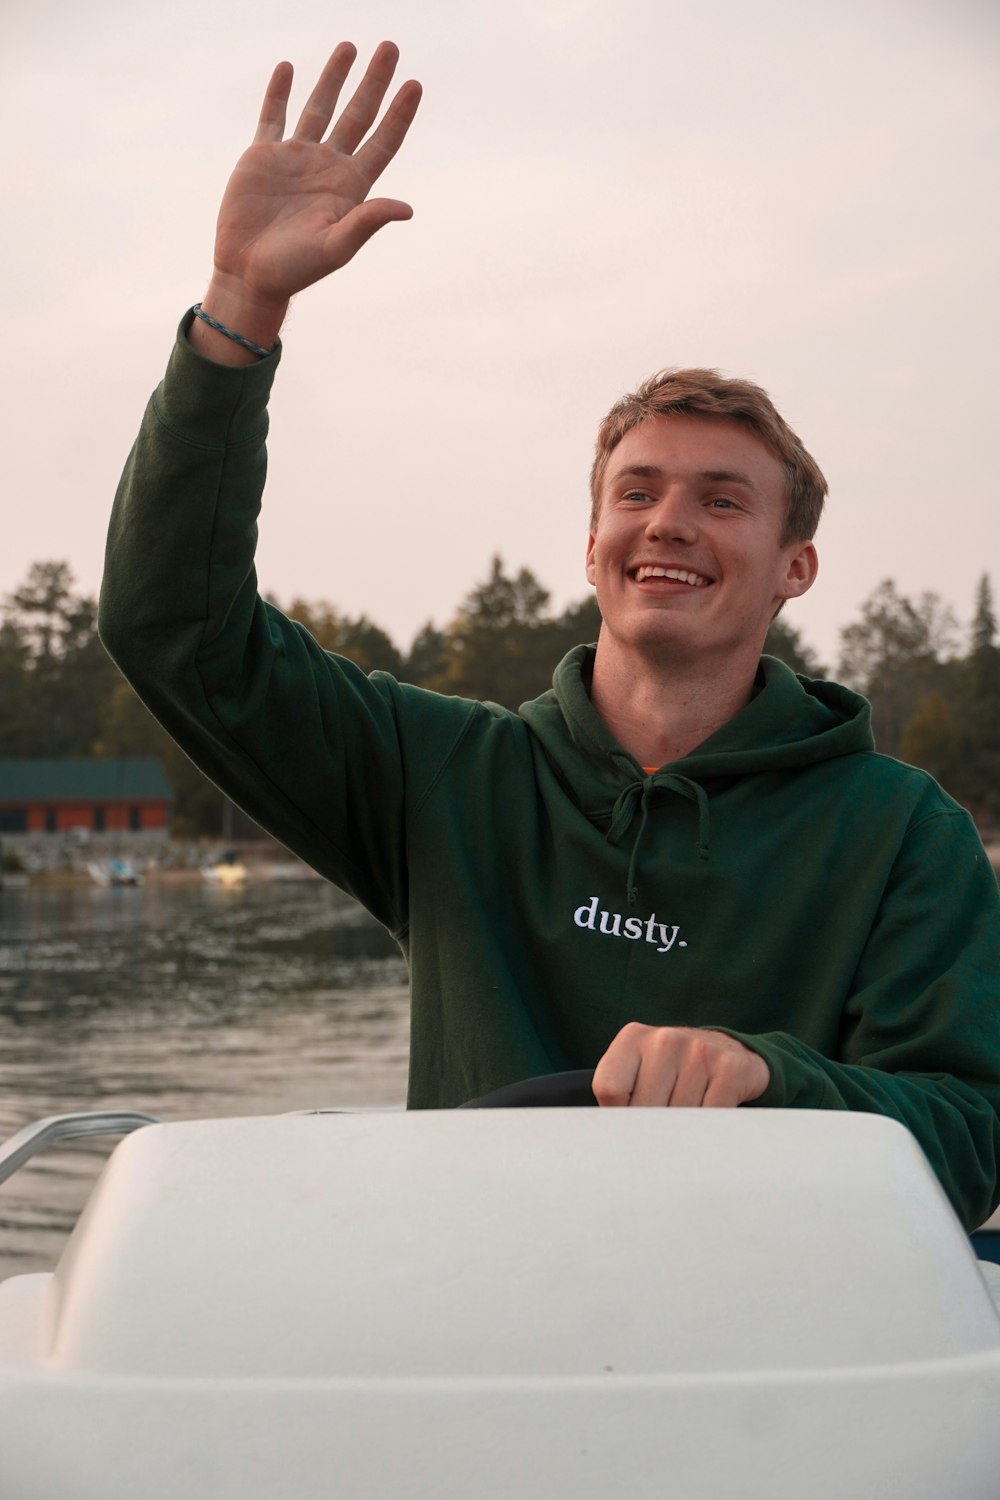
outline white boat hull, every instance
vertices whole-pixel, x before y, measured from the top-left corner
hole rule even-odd
[[[962,1231],[910,1135],[880,1117],[792,1111],[574,1111],[558,1110],[302,1116],[144,1127],[118,1147],[54,1275],[14,1278],[0,1285],[0,1494],[23,1500],[124,1500],[385,1497],[721,1497],[995,1500],[1000,1488],[1000,1320]]]

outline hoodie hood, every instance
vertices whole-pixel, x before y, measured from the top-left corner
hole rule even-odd
[[[687,756],[647,773],[615,740],[595,711],[589,696],[596,647],[575,647],[557,666],[551,691],[518,710],[583,813],[595,824],[607,823],[608,842],[619,843],[640,815],[628,879],[630,904],[636,903],[635,864],[652,806],[660,793],[682,796],[696,807],[698,858],[709,859],[710,796],[713,782],[734,777],[784,771],[874,749],[868,701],[838,684],[799,676],[776,658],[762,656],[751,702]]]
[[[740,712],[686,756],[659,769],[654,775],[680,774],[695,781],[789,769],[874,749],[868,700],[836,683],[799,676],[775,657],[762,656],[752,699]],[[595,809],[618,797],[623,780],[645,776],[640,765],[614,740],[589,701],[595,646],[574,647],[557,666],[551,691],[519,708],[519,714],[544,747],[547,757],[571,779],[582,805]]]

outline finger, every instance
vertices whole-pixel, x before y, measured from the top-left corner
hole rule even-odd
[[[684,1107],[695,1108],[703,1106],[712,1080],[711,1072],[706,1067],[696,1051],[689,1051],[684,1057],[678,1068],[674,1084],[668,1100],[670,1107]]]
[[[641,1048],[638,1035],[629,1025],[618,1033],[596,1067],[591,1087],[600,1107],[623,1107],[630,1103],[641,1057]]]
[[[339,151],[349,154],[354,152],[375,121],[393,76],[398,59],[398,48],[392,42],[383,42],[375,51],[360,84],[333,127],[327,143]]]
[[[719,1069],[709,1080],[702,1102],[704,1108],[733,1108],[742,1102],[742,1095],[736,1079],[728,1069]]]
[[[323,69],[303,109],[292,138],[301,141],[320,142],[331,120],[344,84],[357,55],[357,50],[352,43],[342,42],[334,50]]]
[[[254,139],[255,144],[282,140],[285,126],[287,103],[291,87],[293,73],[292,64],[283,61],[274,69],[265,94]]]
[[[654,1031],[643,1049],[629,1104],[633,1107],[663,1107],[673,1103],[673,1097],[679,1078],[679,1066],[676,1047],[662,1042],[659,1035]]]
[[[764,1093],[770,1081],[770,1069],[762,1056],[732,1039],[727,1039],[728,1051],[720,1057],[704,1101],[706,1107],[735,1107],[758,1098]]]
[[[378,178],[402,145],[416,112],[422,96],[421,85],[411,79],[401,87],[375,132],[355,154],[355,163],[370,185]]]

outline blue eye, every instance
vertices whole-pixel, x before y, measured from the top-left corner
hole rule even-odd
[[[737,508],[736,502],[729,497],[721,496],[717,496],[712,499],[711,506],[720,506],[730,508]]]

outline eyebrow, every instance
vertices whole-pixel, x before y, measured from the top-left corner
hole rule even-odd
[[[710,483],[724,483],[740,485],[755,494],[759,494],[759,488],[749,475],[741,471],[725,469],[711,469],[696,472],[693,477],[698,480]],[[614,474],[612,482],[616,484],[629,477],[658,479],[667,477],[668,472],[657,465],[645,464],[631,464]]]

